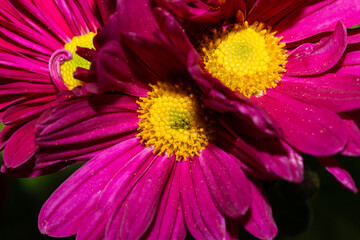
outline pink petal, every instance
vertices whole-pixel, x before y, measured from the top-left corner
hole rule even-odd
[[[348,28],[357,25],[360,21],[359,17],[360,7],[360,0],[355,0],[351,1],[345,0],[337,0],[335,1],[308,1],[304,4],[298,7],[290,14],[283,18],[279,24],[274,27],[274,30],[278,31],[280,36],[283,36],[286,43],[298,41],[315,35],[324,32],[328,32],[333,30],[339,21],[343,23]]]
[[[7,167],[15,168],[23,164],[27,161],[34,155],[38,148],[35,143],[35,127],[37,123],[37,118],[27,123],[16,131],[10,138],[7,143],[4,150],[3,156],[4,162]]]
[[[316,77],[292,77],[284,76],[282,80],[276,88],[276,91],[286,94],[298,100],[303,101],[316,106],[321,106],[335,112],[343,112],[356,109],[360,107],[360,76],[339,73],[335,74],[326,74]]]
[[[196,159],[192,160],[181,162],[181,179],[180,184],[181,190],[181,203],[183,207],[184,215],[187,227],[194,238],[199,240],[206,239],[224,239],[226,235],[226,226],[224,218],[215,206],[214,202],[213,202],[204,178],[202,174],[200,165]]]
[[[156,240],[159,239],[185,239],[186,234],[187,232],[183,215],[183,210],[181,206],[180,195],[180,174],[181,164],[175,162],[174,168],[165,188],[160,201],[159,207],[156,214],[155,218],[150,228],[143,238]]]
[[[268,199],[263,188],[259,182],[250,181],[251,191],[253,197],[251,207],[247,215],[239,219],[240,223],[244,226],[244,228],[257,238],[267,240],[273,239],[277,233],[277,227],[272,215],[272,210]]]
[[[32,119],[36,117],[49,108],[55,104],[56,104],[56,96],[54,95],[44,95],[42,96],[38,96],[35,98],[29,98],[27,99],[23,102],[10,107],[5,111],[2,118],[2,122],[5,124],[12,124],[26,121],[27,120]]]
[[[335,158],[331,157],[321,157],[317,159],[319,160],[319,162],[324,166],[326,170],[334,176],[340,184],[349,190],[357,194],[358,190],[351,176],[344,168]]]
[[[291,76],[310,75],[322,73],[328,70],[334,66],[338,62],[342,56],[346,48],[347,44],[346,37],[347,35],[345,26],[339,22],[336,26],[335,30],[331,36],[323,39],[319,42],[314,44],[308,43],[302,45],[297,48],[289,55],[287,59],[288,61],[286,65],[286,75]]]
[[[341,154],[349,156],[360,156],[360,131],[359,127],[353,120],[349,119],[343,119],[347,127],[349,135],[349,139],[347,144],[343,150],[342,150]]]
[[[158,155],[153,154],[151,148],[144,148],[138,140],[138,152],[134,152],[135,155],[124,154],[119,147],[117,163],[118,170],[116,173],[107,184],[102,191],[97,202],[96,206],[93,211],[86,216],[82,222],[77,234],[77,238],[87,240],[98,239],[105,236],[106,228],[110,223],[110,218],[117,209],[122,206],[130,191],[132,190],[139,180],[149,168]],[[119,145],[127,144],[126,142]],[[105,155],[108,152],[104,152]]]
[[[217,144],[228,153],[233,155],[241,164],[242,169],[249,175],[259,179],[269,180],[281,178],[293,182],[301,182],[303,179],[303,164],[301,155],[296,152],[295,150],[282,140],[275,137],[256,137],[252,138],[248,137],[239,138],[234,138],[223,132],[219,132]]]
[[[118,210],[114,211],[107,228],[106,238],[110,240],[121,239],[139,239],[144,234],[151,224],[155,216],[167,179],[174,163],[174,157],[169,157],[165,154],[157,156],[144,174],[140,178]]]
[[[39,219],[39,228],[42,233],[58,237],[63,237],[72,235],[76,233],[82,221],[88,212],[93,209],[99,196],[108,183],[119,170],[118,160],[121,155],[124,158],[130,158],[140,152],[142,148],[136,138],[132,139],[110,148],[105,152],[87,163],[77,171],[56,190],[43,206],[40,212]]]
[[[251,194],[247,179],[240,166],[240,161],[236,162],[233,158],[213,144],[209,143],[204,150],[202,150],[198,158],[204,177],[213,200],[216,206],[221,212],[230,217],[235,218],[244,215],[248,209],[251,199]]]
[[[299,101],[279,92],[275,89],[268,91],[266,95],[253,100],[257,102],[279,123],[282,128],[285,140],[299,150],[305,153],[317,156],[326,156],[335,154],[342,150],[348,139],[346,127],[340,118],[334,113],[323,108],[312,105]]]

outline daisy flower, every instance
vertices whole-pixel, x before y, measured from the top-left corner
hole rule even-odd
[[[338,171],[330,171],[343,184],[355,192],[357,190],[351,178],[336,160],[328,157],[337,154],[359,156],[360,144],[359,125],[349,112],[356,110],[360,107],[360,84],[358,43],[360,35],[358,29],[346,29],[360,23],[360,1],[289,1],[285,3],[281,1],[240,1],[162,1],[157,1],[160,6],[153,10],[158,28],[152,31],[156,38],[141,30],[134,28],[122,37],[124,45],[136,53],[147,64],[162,60],[149,47],[145,56],[143,45],[169,45],[175,57],[186,64],[189,73],[207,97],[208,106],[223,111],[238,113],[238,109],[229,104],[236,98],[244,102],[251,102],[264,110],[279,128],[279,137],[296,149],[303,153],[319,157],[328,170],[332,165]]]
[[[271,207],[260,180],[283,179],[294,182],[301,182],[303,178],[302,157],[276,135],[276,127],[263,111],[246,99],[235,98],[228,104],[242,112],[237,114],[210,107],[206,97],[190,76],[184,63],[168,53],[176,49],[168,45],[143,45],[144,55],[140,56],[122,44],[122,34],[138,24],[140,29],[153,28],[159,30],[149,5],[142,1],[119,1],[119,8],[99,34],[99,50],[96,60],[96,69],[103,86],[112,86],[115,92],[61,103],[45,113],[36,129],[37,143],[40,147],[37,157],[40,161],[60,161],[74,154],[85,156],[100,149],[95,156],[77,171],[57,189],[44,205],[39,215],[39,227],[42,233],[59,238],[76,234],[76,239],[184,239],[188,231],[197,239],[229,239],[238,238],[238,223],[252,234],[260,239],[271,239],[277,234],[277,228],[272,216]],[[145,50],[155,51],[162,60],[145,62],[140,57],[151,57]],[[137,9],[139,15],[122,9]],[[154,37],[150,31],[145,31],[150,37]]]
[[[6,126],[0,137],[1,147],[4,151],[4,160],[1,171],[11,173],[14,169],[21,175],[27,175],[34,176],[63,167],[67,164],[60,163],[56,166],[51,166],[47,170],[34,167],[34,154],[38,148],[35,143],[35,127],[39,117],[46,110],[57,103],[56,99],[58,93],[63,92],[59,96],[59,100],[67,99],[68,93],[71,89],[78,96],[97,92],[98,90],[90,65],[95,53],[93,39],[99,29],[107,20],[115,5],[115,1],[75,0],[48,1],[40,0],[21,0],[11,1],[5,0],[0,3],[0,97],[1,120]]]

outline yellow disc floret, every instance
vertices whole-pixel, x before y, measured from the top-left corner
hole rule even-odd
[[[249,27],[246,21],[242,25],[236,24],[225,29],[220,32],[215,31],[211,40],[206,35],[201,45],[201,50],[204,61],[205,67],[211,75],[217,78],[233,91],[238,91],[245,96],[250,97],[253,95],[258,96],[265,94],[267,89],[275,87],[281,79],[282,74],[285,70],[286,58],[285,43],[279,43],[281,39],[274,36],[277,32],[271,32],[271,28],[265,29],[263,24],[255,23]]]
[[[165,152],[170,156],[174,153],[177,160],[184,159],[198,154],[208,143],[210,135],[210,126],[208,123],[207,117],[197,98],[192,94],[191,89],[184,89],[179,86],[175,86],[165,83],[160,83],[150,86],[154,89],[149,93],[147,97],[142,97],[138,102],[140,115],[139,116],[140,120],[138,124],[138,135],[146,146],[153,146],[156,153],[160,154]]]
[[[75,72],[77,67],[81,67],[89,70],[91,63],[83,58],[76,54],[77,46],[91,49],[95,48],[93,44],[93,39],[96,33],[91,32],[87,34],[80,36],[75,36],[70,42],[65,44],[64,48],[72,53],[72,59],[62,63],[60,68],[62,77],[65,85],[71,90],[75,87],[83,85],[83,82],[73,77],[73,73]]]

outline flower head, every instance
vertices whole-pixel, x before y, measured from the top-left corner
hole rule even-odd
[[[275,9],[263,0],[253,3],[249,1],[221,1],[208,3],[204,1],[160,1],[156,1],[161,7],[153,10],[162,35],[161,40],[154,40],[140,33],[136,36],[128,35],[125,44],[135,52],[139,52],[139,41],[161,41],[163,45],[168,45],[179,59],[186,63],[189,73],[208,97],[208,101],[212,106],[225,111],[237,112],[239,110],[229,108],[228,103],[237,97],[245,97],[269,114],[280,132],[279,137],[301,152],[321,157],[326,157],[336,154],[357,155],[354,146],[360,147],[357,143],[359,136],[358,125],[353,124],[350,130],[347,112],[356,110],[360,107],[359,103],[360,91],[358,63],[358,33],[349,27],[360,24],[358,2],[336,1],[308,2],[298,7],[296,2],[285,3],[274,1]],[[222,97],[214,98],[214,92],[218,92]],[[156,61],[155,53],[152,61]],[[167,11],[173,12],[174,16]]]
[[[42,150],[37,155],[38,159],[60,161],[76,153],[79,158],[92,154],[96,155],[64,183],[43,206],[39,219],[39,228],[43,233],[59,237],[77,234],[77,239],[170,238],[184,238],[188,230],[196,239],[222,239],[230,236],[237,236],[236,224],[240,223],[250,232],[259,238],[270,239],[276,235],[277,229],[272,217],[271,208],[261,184],[258,180],[284,179],[299,183],[303,177],[302,157],[277,136],[276,128],[266,114],[246,98],[241,98],[226,89],[221,88],[233,98],[228,104],[228,109],[239,109],[236,113],[216,106],[214,99],[223,98],[221,93],[214,91],[212,100],[191,78],[183,61],[173,57],[177,50],[167,45],[160,45],[151,41],[143,41],[140,56],[127,45],[133,43],[125,35],[134,22],[124,25],[124,19],[139,19],[138,16],[129,16],[119,10],[99,34],[101,48],[96,59],[97,74],[102,76],[100,85],[107,87],[112,86],[114,92],[60,104],[53,108],[37,127],[37,142]],[[156,25],[150,7],[142,1],[128,2],[119,3],[142,6],[139,10],[143,19],[150,21],[149,27]],[[156,51],[157,57],[163,57],[163,61],[151,61],[154,56],[152,51]],[[117,65],[118,60],[126,59],[127,64]],[[117,34],[111,29],[119,29]]]
[[[1,144],[4,149],[4,160],[1,171],[9,173],[13,172],[23,176],[29,175],[33,176],[53,171],[68,165],[64,163],[60,163],[44,168],[36,165],[34,155],[38,148],[35,143],[35,128],[39,119],[44,111],[57,104],[57,94],[60,93],[58,100],[62,101],[73,95],[87,95],[98,91],[95,76],[89,65],[94,58],[95,51],[92,43],[97,31],[108,18],[115,4],[111,1],[98,2],[94,0],[48,1],[39,1],[35,2],[19,0],[14,2],[4,1],[0,4],[1,17],[0,22],[0,54],[1,58],[0,75],[0,91],[2,95],[0,101],[2,122],[7,126],[1,133]]]

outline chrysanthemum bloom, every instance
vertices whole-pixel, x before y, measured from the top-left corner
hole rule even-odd
[[[42,233],[57,237],[62,237],[77,234],[77,239],[167,239],[172,238],[183,239],[188,231],[197,239],[225,239],[238,238],[238,221],[253,235],[263,239],[272,239],[277,232],[269,203],[258,179],[263,180],[284,179],[295,182],[301,181],[303,177],[302,160],[298,153],[276,136],[276,129],[263,111],[251,103],[235,99],[228,104],[240,110],[238,114],[218,110],[208,106],[209,102],[190,77],[183,62],[168,54],[173,48],[152,45],[163,60],[146,63],[135,53],[121,46],[118,34],[141,22],[140,28],[152,27],[159,29],[157,25],[146,25],[150,19],[155,24],[148,4],[144,9],[141,1],[119,1],[129,7],[136,7],[141,13],[141,19],[131,11],[120,11],[114,15],[101,34],[102,44],[96,59],[97,73],[102,76],[103,84],[109,83],[116,91],[127,95],[106,94],[62,103],[47,112],[37,129],[37,143],[42,148],[50,149],[63,148],[62,153],[48,152],[37,154],[39,158],[62,158],[75,153],[85,155],[101,144],[118,143],[104,151],[100,152],[63,183],[43,206],[39,218],[39,227]],[[127,65],[116,64],[126,58]],[[77,150],[75,144],[85,146]],[[151,46],[143,45],[144,50]]]
[[[251,176],[259,176],[265,179],[275,179],[281,177],[294,181],[302,181],[302,166],[301,157],[275,138],[245,141],[229,129],[221,114],[208,109],[199,97],[199,92],[188,85],[159,82],[151,86],[150,90],[145,97],[136,97],[108,94],[70,103],[66,102],[56,107],[39,129],[39,144],[43,146],[60,144],[66,145],[89,141],[89,144],[96,144],[98,139],[105,141],[116,141],[120,143],[100,153],[83,166],[61,185],[44,205],[39,216],[39,227],[42,233],[57,237],[63,237],[77,234],[77,239],[137,239],[141,237],[148,239],[184,239],[188,230],[197,239],[223,239],[232,237],[237,238],[237,224],[239,220],[249,232],[262,239],[271,239],[276,235],[277,229],[272,217],[271,208],[260,183]],[[74,113],[67,115],[74,108]]]
[[[149,47],[145,56],[143,45],[168,45],[174,48],[179,60],[187,63],[188,72],[197,83],[208,98],[208,104],[214,108],[237,113],[239,110],[228,104],[237,98],[244,102],[251,101],[266,111],[280,128],[284,140],[303,153],[316,156],[338,180],[353,191],[357,190],[351,178],[338,162],[328,157],[337,154],[359,156],[360,144],[359,125],[355,123],[347,112],[360,108],[360,75],[359,68],[360,58],[358,29],[345,29],[360,23],[360,1],[354,1],[275,1],[254,1],[230,0],[226,1],[157,1],[161,6],[166,8],[176,15],[177,19],[161,7],[153,10],[157,21],[148,25],[160,25],[160,30],[156,30],[156,39],[146,32],[133,28],[129,31],[134,32],[123,38],[127,47],[138,54],[146,64],[156,61],[162,61],[160,55]]]
[[[34,133],[39,116],[46,110],[56,104],[57,93],[73,91],[77,96],[96,92],[97,88],[93,75],[90,71],[90,63],[95,53],[93,39],[98,29],[106,21],[115,5],[115,1],[77,0],[62,1],[46,0],[21,0],[11,1],[5,0],[0,2],[0,92],[1,122],[7,125],[1,133],[1,147],[4,151],[4,160],[1,171],[7,172],[15,170],[21,175],[37,175],[63,167],[67,164],[62,162],[55,166],[34,166],[34,154],[38,148],[35,144]],[[68,94],[59,95],[60,100],[65,100]]]

